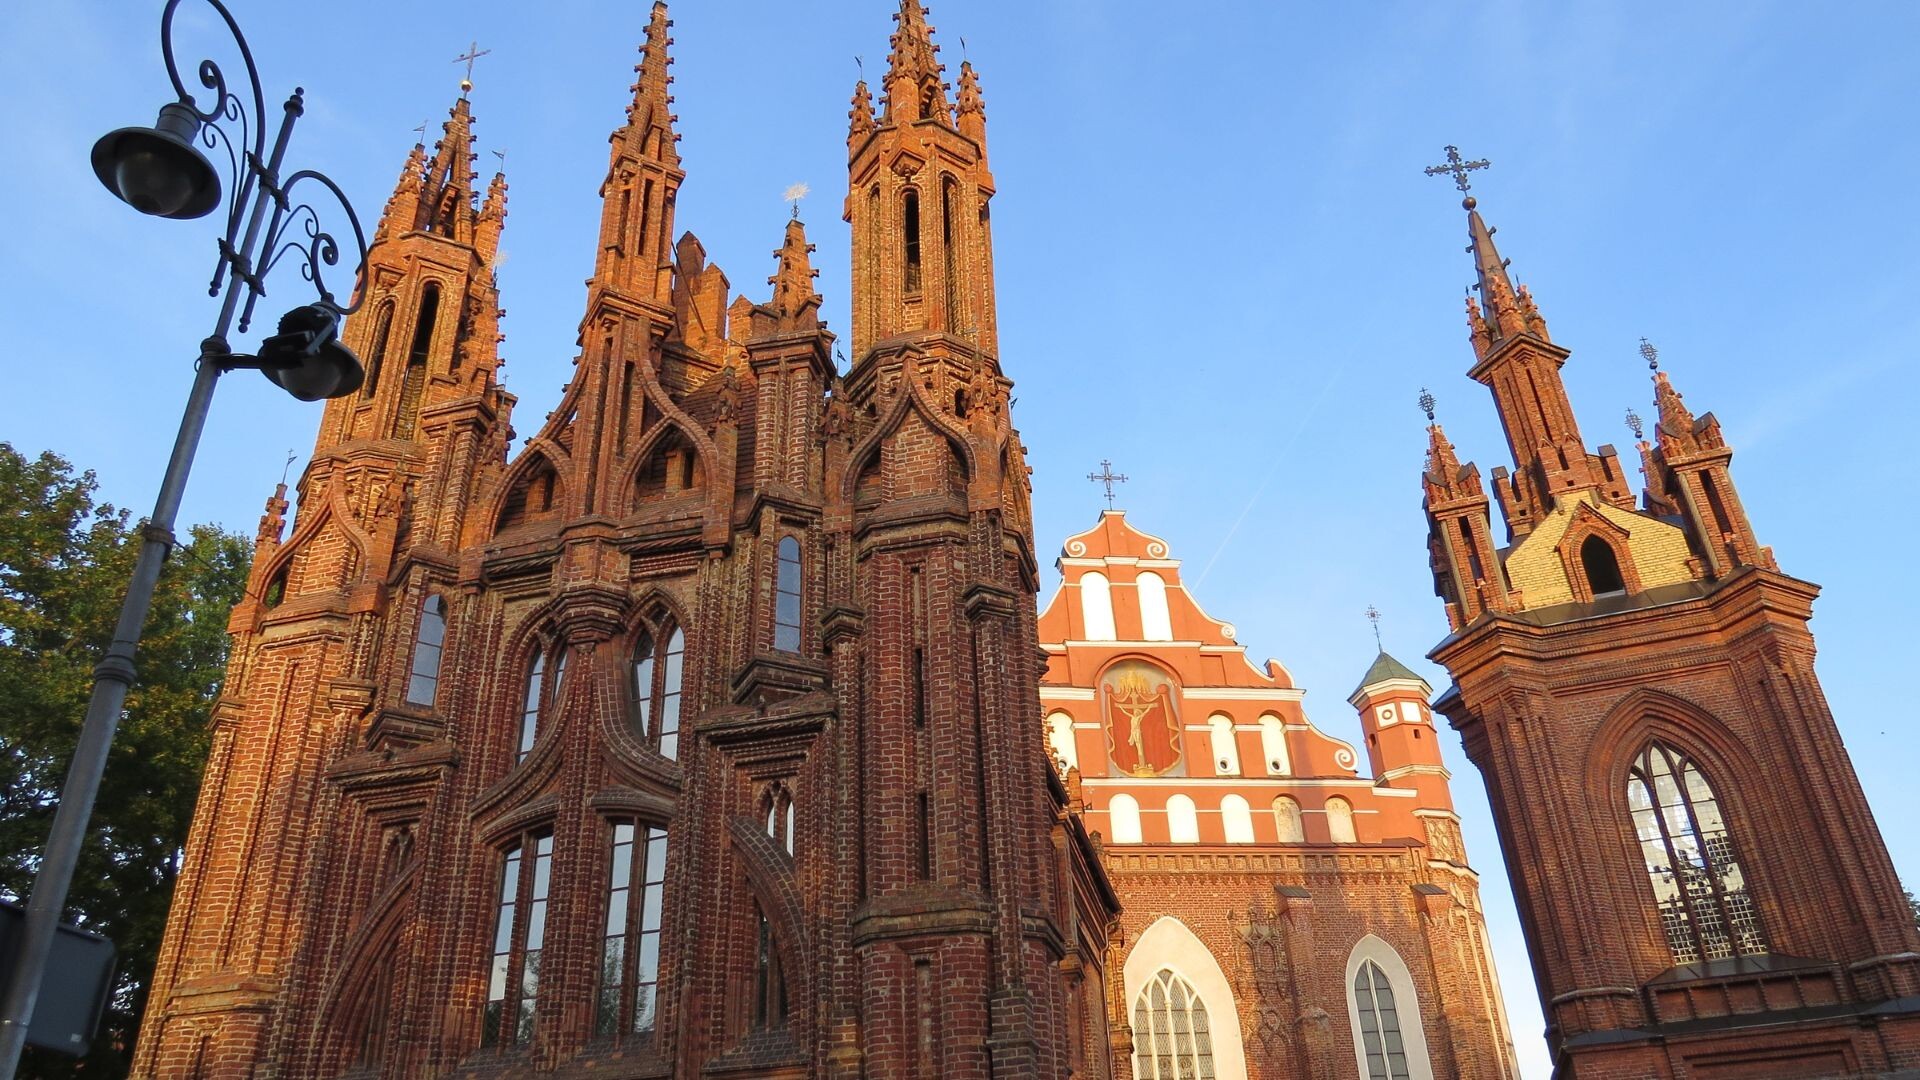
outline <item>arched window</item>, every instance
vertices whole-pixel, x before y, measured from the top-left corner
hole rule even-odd
[[[1226,842],[1250,844],[1254,842],[1254,837],[1250,806],[1245,798],[1237,794],[1229,794],[1223,797],[1221,808],[1221,815]]]
[[[798,652],[801,647],[802,598],[801,593],[802,569],[799,541],[791,536],[781,538],[777,547],[777,563],[774,626],[774,648],[779,651]]]
[[[1143,571],[1136,578],[1136,588],[1140,609],[1143,639],[1149,641],[1173,641],[1165,581],[1157,574],[1151,571]]]
[[[631,711],[632,729],[636,737],[654,746],[664,758],[676,759],[685,652],[684,635],[679,627],[663,619],[663,624],[643,629],[636,643],[632,668]],[[657,644],[662,637],[665,641],[664,651]]]
[[[784,783],[776,782],[769,785],[762,799],[767,835],[782,846],[789,855],[794,854],[794,833],[795,803],[791,792]]]
[[[618,1035],[644,1040],[650,1039],[656,1027],[661,931],[667,845],[667,830],[630,821],[613,822],[610,881],[598,996],[596,1000],[596,1034],[605,1038]]]
[[[1367,1080],[1412,1080],[1398,1009],[1385,972],[1370,959],[1362,962],[1352,985],[1355,1006],[1359,1017],[1358,1039],[1365,1057]]]
[[[917,191],[908,188],[903,195],[903,230],[905,268],[904,291],[909,294],[920,293],[922,286],[920,205]]]
[[[1169,841],[1173,843],[1199,843],[1199,835],[1196,806],[1188,795],[1176,793],[1167,799],[1166,812]]]
[[[482,1045],[524,1046],[533,1040],[553,851],[553,835],[548,829],[522,835],[505,849],[482,1035]]]
[[[376,394],[384,356],[387,348],[396,301],[388,300],[381,307],[377,316],[371,347],[365,359],[365,378],[362,385],[362,399],[370,399]]]
[[[1109,581],[1105,575],[1097,571],[1089,571],[1080,578],[1079,587],[1085,636],[1090,641],[1110,641],[1116,639]]]
[[[1268,775],[1287,775],[1290,771],[1290,762],[1285,739],[1283,723],[1279,717],[1269,714],[1259,717],[1262,749]]]
[[[1064,712],[1053,712],[1047,718],[1049,747],[1062,774],[1077,767],[1077,752],[1072,717]]]
[[[1137,844],[1143,841],[1138,803],[1131,795],[1120,793],[1112,796],[1107,806],[1110,832],[1109,842],[1117,844]]]
[[[1325,811],[1331,841],[1335,843],[1353,843],[1357,841],[1351,804],[1342,798],[1336,796],[1328,799],[1325,805]]]
[[[1210,745],[1216,775],[1238,775],[1240,770],[1236,739],[1231,718],[1224,714],[1214,714],[1208,718]]]
[[[1297,801],[1287,795],[1280,795],[1273,800],[1272,807],[1276,823],[1278,841],[1284,843],[1301,843],[1305,841],[1301,809]]]
[[[396,430],[397,437],[405,439],[413,436],[425,383],[427,359],[432,347],[440,301],[440,288],[437,282],[428,282],[423,289],[412,342],[409,348],[404,376]]]
[[[406,698],[408,703],[430,706],[434,703],[443,647],[445,623],[445,602],[438,594],[429,594],[423,600],[412,660],[408,692]]]
[[[1657,911],[1676,965],[1767,952],[1766,940],[1714,790],[1692,760],[1670,746],[1657,742],[1650,743],[1629,769],[1627,795],[1635,830],[1654,892]]]
[[[544,653],[536,654],[528,673],[523,701],[516,761],[524,761],[536,743],[546,714],[555,707],[560,698],[560,693],[565,672],[567,655],[562,646],[557,652],[550,680],[547,676],[547,659]]]
[[[1626,588],[1624,578],[1613,546],[1597,535],[1590,535],[1582,544],[1580,550],[1581,563],[1592,595],[1596,597],[1624,593]]]
[[[778,944],[769,921],[756,901],[754,908],[756,929],[751,1027],[756,1030],[774,1029],[786,1024],[787,996]]]
[[[1214,1080],[1215,1074],[1210,1022],[1206,1007],[1185,978],[1164,967],[1141,990],[1134,1003],[1133,1028],[1136,1080]]]

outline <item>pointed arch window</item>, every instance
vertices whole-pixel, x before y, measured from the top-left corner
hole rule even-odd
[[[1134,1002],[1133,1023],[1136,1080],[1215,1080],[1210,1017],[1204,1002],[1186,979],[1168,968],[1162,968],[1141,990]]]
[[[526,1046],[533,1040],[546,924],[553,849],[552,830],[544,829],[523,835],[504,850],[482,1036],[483,1046]]]
[[[767,835],[782,846],[788,855],[794,854],[795,801],[791,791],[784,783],[776,782],[769,785],[762,799]]]
[[[445,600],[437,594],[428,594],[423,600],[411,665],[409,684],[406,700],[411,704],[431,706],[435,700],[443,649],[445,626]]]
[[[676,760],[684,668],[685,650],[684,632],[669,618],[664,618],[643,628],[636,642],[633,655],[630,715],[634,736],[655,747],[663,757]]]
[[[1624,594],[1626,585],[1617,554],[1613,546],[1598,535],[1591,535],[1581,544],[1580,559],[1591,593],[1595,597]]]
[[[662,916],[668,837],[666,829],[629,820],[613,822],[610,880],[596,1010],[596,1035],[603,1037],[619,1036],[643,1040],[651,1039],[656,1029]]]
[[[1660,920],[1676,965],[1768,952],[1766,940],[1716,792],[1690,757],[1657,740],[1646,747],[1628,770],[1627,797],[1636,835],[1651,883]]]
[[[798,652],[801,648],[802,598],[802,567],[799,541],[790,535],[781,539],[777,547],[777,564],[774,621],[774,648],[779,651]]]
[[[555,650],[550,677],[548,658],[544,652],[536,654],[527,676],[521,714],[516,762],[524,761],[534,747],[547,718],[557,708],[567,664],[567,653],[562,645]]]
[[[1362,962],[1355,976],[1352,989],[1359,1020],[1357,1036],[1367,1069],[1367,1080],[1411,1080],[1409,1057],[1401,1025],[1400,1010],[1385,972],[1371,959]]]
[[[399,438],[411,438],[414,433],[424,388],[427,361],[433,342],[441,296],[439,283],[429,281],[423,288],[412,342],[409,348],[403,383],[396,433]]]
[[[377,392],[383,359],[386,352],[396,304],[394,300],[389,299],[381,307],[377,315],[371,347],[366,358],[366,373],[362,388],[362,399],[371,399]]]
[[[918,191],[908,188],[903,195],[903,216],[902,226],[904,250],[904,291],[908,294],[919,294],[922,288],[921,241],[921,217]]]
[[[756,900],[753,907],[755,928],[751,1009],[751,1025],[754,1030],[777,1029],[785,1024],[787,1012],[787,995],[778,942],[769,921]]]

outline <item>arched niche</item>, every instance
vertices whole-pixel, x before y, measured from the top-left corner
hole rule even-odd
[[[1207,1007],[1213,1043],[1215,1080],[1247,1080],[1247,1067],[1239,1017],[1230,982],[1207,945],[1182,921],[1172,916],[1163,916],[1141,933],[1132,946],[1123,965],[1124,998],[1129,1015],[1142,990],[1163,967],[1186,979]]]

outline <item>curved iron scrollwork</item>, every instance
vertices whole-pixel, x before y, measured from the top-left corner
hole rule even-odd
[[[203,0],[218,14],[236,45],[246,73],[245,98],[229,86],[227,75],[215,60],[202,58],[193,69],[203,93],[198,97],[182,78],[173,35],[174,18],[182,0],[167,0],[162,17],[162,49],[168,76],[179,99],[202,122],[198,138],[209,150],[224,149],[228,162],[226,227],[219,243],[220,257],[209,285],[209,295],[218,296],[230,273],[246,292],[237,328],[247,331],[258,299],[265,294],[265,279],[287,254],[295,255],[303,278],[314,286],[321,302],[342,315],[358,310],[367,246],[363,229],[346,195],[332,179],[314,170],[299,170],[282,182],[277,172],[292,126],[304,110],[303,91],[297,88],[285,104],[282,122],[269,155],[263,88],[252,53],[232,14],[221,0]],[[325,278],[326,268],[338,266],[342,247],[311,202],[294,203],[288,195],[303,180],[322,185],[348,217],[358,258],[347,304],[341,303]],[[260,200],[271,200],[272,216],[260,232]],[[200,99],[210,90],[212,101],[204,108]]]

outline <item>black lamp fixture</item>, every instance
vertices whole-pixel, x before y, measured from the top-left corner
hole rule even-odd
[[[97,140],[90,155],[94,172],[108,190],[144,214],[174,219],[191,219],[205,216],[221,203],[221,185],[217,172],[194,142],[201,129],[201,120],[191,107],[175,101],[162,107],[154,127],[127,127],[112,132]]]
[[[257,357],[235,356],[224,363],[229,368],[255,367],[298,400],[309,402],[344,396],[360,388],[365,372],[357,356],[339,341],[340,314],[325,303],[296,307],[281,317],[277,334],[264,339]]]

